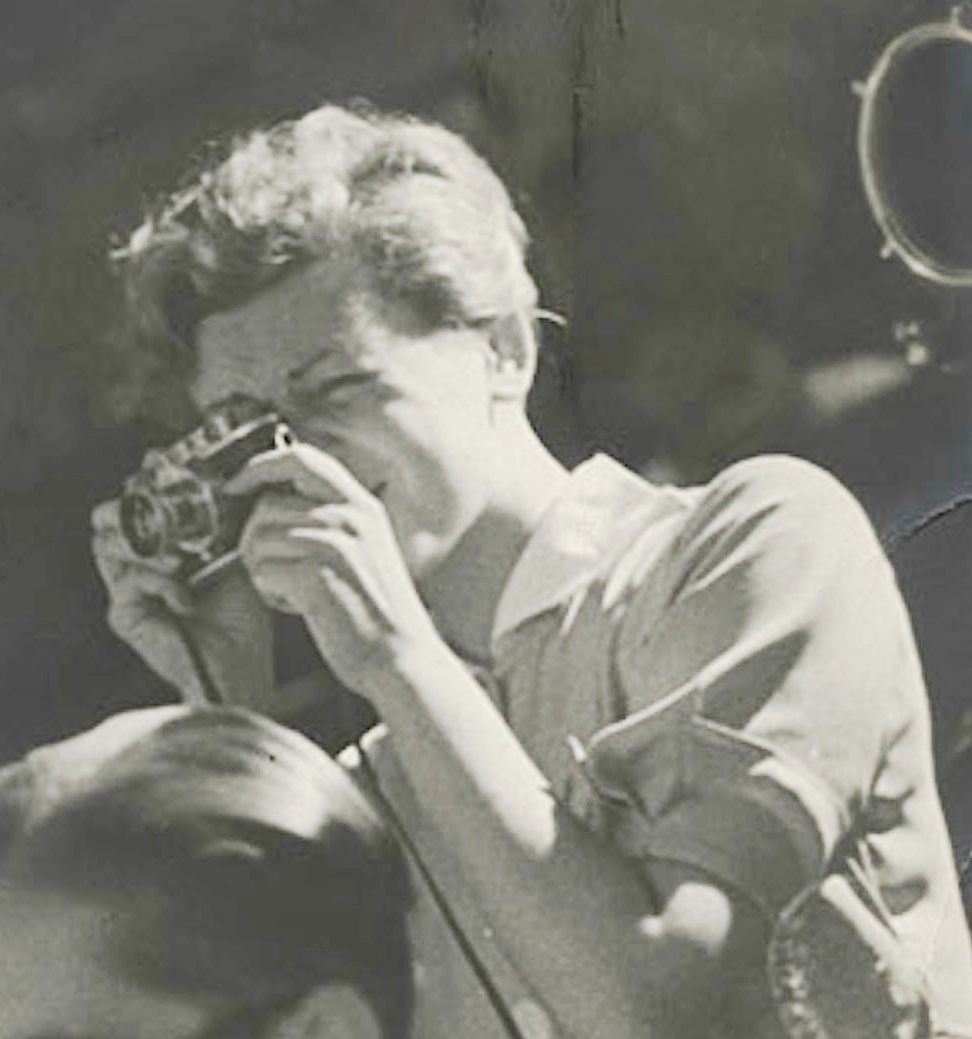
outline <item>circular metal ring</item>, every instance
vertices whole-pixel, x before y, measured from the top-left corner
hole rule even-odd
[[[920,51],[930,52],[930,48],[957,45],[969,48],[969,64],[972,69],[972,31],[961,22],[961,8],[955,7],[949,20],[924,24],[903,33],[891,41],[879,56],[865,82],[854,85],[861,100],[858,122],[857,142],[859,166],[868,204],[885,238],[882,257],[896,255],[918,276],[941,285],[960,287],[972,286],[972,240],[969,244],[970,259],[958,264],[929,246],[896,208],[888,171],[882,167],[882,135],[896,87],[900,86],[907,60]],[[972,167],[968,170],[972,192]]]

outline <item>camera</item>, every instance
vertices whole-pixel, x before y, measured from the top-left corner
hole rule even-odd
[[[181,561],[180,575],[191,585],[198,585],[236,558],[239,539],[256,497],[227,495],[222,486],[240,471],[249,459],[260,453],[293,443],[289,427],[277,413],[248,397],[236,396],[225,399],[206,410],[199,426],[168,447],[148,450],[138,471],[125,481],[120,500],[120,525],[123,536],[136,554],[144,559],[175,554]]]

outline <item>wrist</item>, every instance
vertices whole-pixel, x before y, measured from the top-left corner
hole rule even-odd
[[[394,644],[385,665],[374,669],[367,679],[376,701],[392,697],[399,703],[404,694],[437,686],[444,681],[454,681],[460,678],[469,679],[468,672],[460,659],[444,641],[433,627],[430,632],[418,637],[403,639]]]

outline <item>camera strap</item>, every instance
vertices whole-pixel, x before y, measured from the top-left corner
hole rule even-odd
[[[455,939],[465,960],[468,964],[509,1039],[525,1039],[523,1034],[487,969],[420,853],[416,845],[399,819],[391,803],[385,794],[365,748],[360,742],[356,742],[362,772],[368,779],[369,787],[386,822],[417,870],[448,929]]]
[[[175,625],[186,648],[193,669],[202,691],[204,701],[208,704],[216,706],[227,705],[229,702],[212,675],[194,635],[189,626],[179,617],[174,617]]]
[[[523,1034],[487,969],[420,853],[382,788],[365,748],[360,742],[356,742],[361,771],[368,781],[369,790],[384,820],[415,867],[441,916],[509,1039],[525,1039]],[[206,702],[216,706],[228,702],[214,679],[190,628],[177,617],[176,623],[189,655]]]

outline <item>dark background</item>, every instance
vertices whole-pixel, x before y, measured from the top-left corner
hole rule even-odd
[[[536,418],[563,458],[601,447],[659,479],[698,480],[733,458],[763,450],[795,451],[829,466],[857,493],[908,568],[909,595],[930,602],[955,633],[935,677],[949,732],[960,729],[967,680],[964,589],[972,589],[972,532],[941,541],[933,564],[899,537],[918,517],[972,484],[972,427],[963,326],[968,294],[931,289],[877,256],[880,240],[860,190],[854,146],[858,102],[850,89],[893,35],[919,22],[948,15],[947,4],[888,0],[184,0],[18,0],[5,5],[0,59],[0,656],[3,696],[0,760],[92,722],[112,710],[169,696],[111,636],[104,623],[105,600],[88,555],[88,515],[95,502],[112,496],[158,430],[138,420],[117,377],[124,361],[102,346],[116,293],[105,259],[107,248],[214,138],[300,112],[320,101],[359,98],[433,117],[468,135],[506,177],[536,240],[533,258],[546,305],[570,318],[550,344],[552,361],[534,402]],[[916,320],[951,331],[912,364],[894,324]]]

